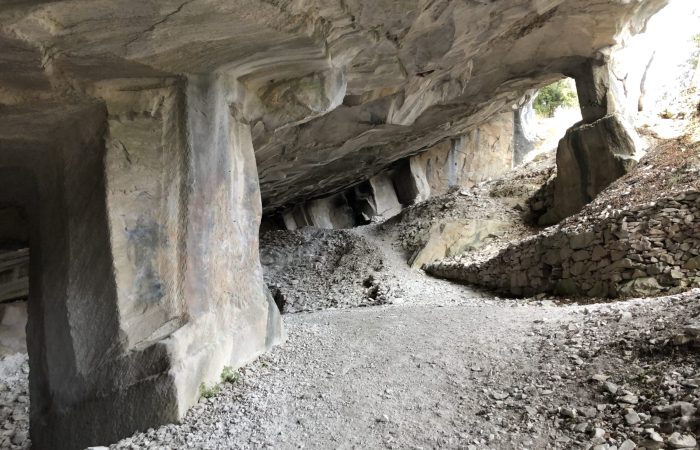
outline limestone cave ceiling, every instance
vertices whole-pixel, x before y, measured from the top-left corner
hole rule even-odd
[[[13,0],[0,4],[0,117],[16,117],[16,110],[48,113],[44,105],[90,103],[114,95],[115,90],[134,91],[164,85],[184,85],[194,76],[212,76],[235,80],[229,104],[232,112],[249,123],[257,161],[264,209],[268,210],[345,188],[368,177],[390,164],[450,136],[459,135],[495,113],[511,107],[527,91],[562,73],[568,73],[588,58],[604,59],[607,49],[643,27],[647,19],[669,0],[140,0],[83,0],[61,1]],[[139,102],[158,104],[158,98],[144,94]],[[25,114],[27,131],[33,128],[30,114]],[[11,132],[21,136],[17,123]]]

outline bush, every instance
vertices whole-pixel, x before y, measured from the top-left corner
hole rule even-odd
[[[205,383],[201,383],[199,387],[199,392],[201,397],[206,398],[211,398],[217,395],[220,391],[220,386],[215,384],[211,386],[207,386]]]
[[[222,382],[233,384],[238,382],[240,378],[240,377],[239,373],[229,366],[226,366],[223,370],[222,374],[221,375]]]
[[[578,106],[578,100],[576,92],[572,89],[569,83],[565,80],[560,80],[545,87],[540,90],[534,102],[534,109],[541,117],[552,117],[559,106],[569,107],[574,107]]]

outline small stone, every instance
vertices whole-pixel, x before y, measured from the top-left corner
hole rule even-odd
[[[671,448],[678,449],[691,449],[695,448],[697,444],[696,439],[689,435],[682,435],[678,432],[674,432],[668,439],[668,443]]]
[[[634,450],[638,447],[634,441],[628,439],[622,443],[618,449],[619,450]]]
[[[637,404],[638,402],[638,398],[636,395],[630,394],[626,394],[618,399],[619,403],[633,404]]]
[[[498,400],[504,400],[509,397],[509,393],[505,392],[493,392],[491,395],[493,399]]]
[[[627,409],[625,412],[625,417],[624,415],[625,420],[628,425],[633,426],[638,424],[642,421],[641,420],[638,414],[632,409]]]
[[[618,319],[618,322],[627,322],[631,320],[633,318],[632,313],[626,311],[622,313]]]
[[[671,270],[670,275],[672,279],[680,279],[684,278],[684,274],[682,271],[678,270]]]
[[[574,431],[581,433],[585,433],[587,431],[588,427],[588,423],[584,422],[578,424],[574,427]]]
[[[601,428],[595,428],[593,431],[592,439],[604,439],[606,432]]]
[[[604,387],[605,390],[611,394],[615,395],[619,389],[617,385],[613,383],[609,382],[605,382]]]
[[[561,416],[571,418],[576,418],[577,414],[577,412],[575,408],[562,407],[559,412]]]
[[[597,409],[594,407],[581,407],[583,408],[579,408],[578,412],[583,416],[587,418],[595,418],[597,414]]]
[[[650,439],[655,442],[662,443],[664,441],[660,434],[655,431],[651,430],[648,434],[649,438]]]

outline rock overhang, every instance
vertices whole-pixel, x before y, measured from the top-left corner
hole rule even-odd
[[[72,448],[124,435],[138,428],[175,420],[197,399],[199,383],[216,381],[223,367],[242,365],[280,340],[279,316],[263,282],[258,255],[258,234],[261,213],[344,190],[408,156],[469,131],[516,103],[522,93],[560,76],[573,74],[592,60],[604,60],[610,48],[641,27],[668,0],[544,0],[480,1],[302,0],[54,1],[26,0],[2,3],[0,14],[0,169],[36,183],[39,191],[29,200],[37,218],[31,231],[51,257],[32,268],[35,282],[66,284],[65,296],[42,303],[40,294],[30,301],[30,356],[35,446]],[[104,425],[105,404],[133,412]],[[1,178],[3,197],[22,189],[8,177]],[[43,340],[42,327],[64,338]],[[150,372],[141,369],[156,367],[160,376],[153,385]],[[81,425],[84,437],[70,431]]]
[[[508,108],[527,90],[538,86],[590,58],[604,58],[605,50],[619,43],[626,35],[641,30],[648,18],[668,2],[664,0],[629,1],[515,0],[506,2],[418,1],[310,1],[258,0],[216,1],[175,1],[117,3],[104,1],[88,6],[80,2],[16,2],[0,7],[0,46],[6,69],[1,75],[0,101],[5,104],[96,95],[89,87],[99,80],[180,77],[216,72],[236,80],[235,108],[252,127],[264,207],[266,211],[343,189],[366,179],[397,160],[416,153],[441,140],[465,132],[493,114]]]

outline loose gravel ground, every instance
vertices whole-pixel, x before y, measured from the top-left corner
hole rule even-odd
[[[664,298],[633,300],[603,305],[563,305],[548,299],[509,300],[492,297],[408,268],[392,237],[374,225],[351,231],[381,257],[387,296],[386,304],[362,308],[333,307],[319,311],[283,315],[288,340],[241,371],[235,383],[224,383],[217,395],[200,401],[181,422],[138,433],[110,447],[114,449],[331,448],[587,449],[679,448],[694,441],[698,432],[698,338],[692,330],[700,330],[700,291]],[[27,447],[26,355],[0,361],[4,422],[2,449]],[[618,387],[615,394],[609,393],[609,383]]]
[[[545,298],[514,300],[500,298],[429,276],[406,265],[406,253],[417,240],[416,223],[405,217],[386,226],[374,225],[341,232],[312,230],[263,236],[261,252],[268,284],[281,290],[289,313],[283,316],[288,340],[239,372],[234,382],[221,384],[219,393],[196,404],[180,423],[143,431],[110,446],[114,449],[260,449],[335,448],[468,449],[567,449],[620,450],[672,448],[696,448],[700,419],[700,290],[664,298],[632,300],[602,305],[579,305]],[[26,354],[0,360],[0,448],[29,448]],[[515,210],[507,211],[516,221],[519,201],[542,179],[551,175],[543,161],[537,172],[523,192],[511,190],[511,183],[498,181],[473,189],[470,195],[452,194],[445,200],[480,208],[479,213],[492,214],[484,205],[508,205]],[[415,215],[422,230],[452,210],[435,200]]]
[[[0,430],[0,449],[30,449],[30,441],[28,437],[29,425],[29,409],[28,376],[29,370],[27,354],[18,353],[0,359],[0,422],[3,426]]]
[[[607,345],[618,342],[615,336],[634,334],[649,336],[659,332],[659,320],[673,323],[663,334],[669,341],[695,319],[700,292],[667,298],[628,301],[607,305],[557,305],[553,300],[512,300],[483,297],[466,287],[426,277],[419,271],[408,269],[398,253],[392,253],[392,241],[372,227],[356,230],[382,253],[385,264],[402,288],[402,301],[370,308],[336,309],[283,316],[288,335],[287,342],[240,371],[240,377],[234,384],[224,384],[218,396],[203,400],[188,413],[183,422],[138,434],[111,447],[120,449],[135,448],[415,448],[514,449],[626,449],[657,433],[662,442],[694,439],[692,428],[668,425],[668,421],[650,422],[653,416],[643,417],[645,428],[627,426],[624,418],[628,411],[621,397],[636,394],[638,376],[626,352],[639,347],[633,339],[628,346]],[[603,381],[590,382],[594,375],[619,382],[621,396],[600,398]],[[638,412],[676,401],[672,391],[660,389],[653,403]],[[670,374],[687,362],[668,358],[664,369]]]

